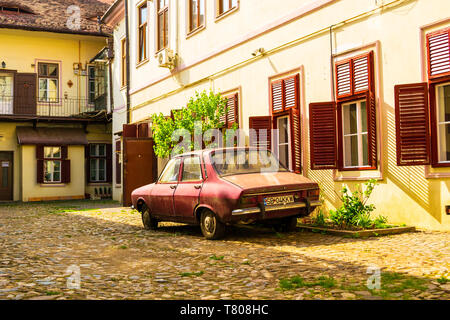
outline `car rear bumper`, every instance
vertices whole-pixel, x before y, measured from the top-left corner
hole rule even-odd
[[[282,205],[265,206],[262,210],[260,207],[255,207],[239,209],[232,211],[232,216],[235,217],[251,215],[260,213],[280,211],[290,211],[298,209],[303,209],[308,207],[312,209],[323,204],[319,200],[315,200],[308,203],[304,202],[293,203]]]

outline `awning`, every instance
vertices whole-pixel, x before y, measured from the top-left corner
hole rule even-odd
[[[88,141],[85,133],[83,129],[79,128],[44,128],[22,127],[17,127],[16,130],[17,137],[19,145],[49,145],[53,146],[68,145],[87,145]]]

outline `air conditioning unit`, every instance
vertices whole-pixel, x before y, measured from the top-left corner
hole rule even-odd
[[[173,50],[167,49],[162,50],[158,55],[158,59],[159,67],[168,68],[171,70],[175,68],[176,64],[176,60],[177,54],[172,51]]]

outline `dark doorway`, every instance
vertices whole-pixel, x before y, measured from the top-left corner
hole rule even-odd
[[[36,115],[37,95],[37,75],[33,73],[17,73],[15,76],[14,101],[14,113],[18,115]]]
[[[149,138],[124,138],[123,145],[124,143],[123,160],[124,171],[123,188],[123,206],[131,206],[131,194],[134,189],[156,182],[157,177],[157,159],[155,155],[153,147],[154,145],[153,139]]]
[[[0,152],[0,201],[13,201],[13,152]]]

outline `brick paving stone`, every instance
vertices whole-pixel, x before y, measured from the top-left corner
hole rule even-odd
[[[70,202],[35,204],[0,204],[0,299],[232,299],[403,299],[406,294],[408,299],[450,299],[449,285],[437,281],[440,277],[450,278],[450,233],[425,231],[391,236],[362,239],[352,239],[306,232],[279,234],[267,228],[251,227],[232,227],[224,241],[205,241],[198,227],[163,222],[158,231],[143,230],[140,215],[127,208],[122,208],[113,202],[99,202],[79,201]],[[367,289],[368,267],[374,265],[380,268],[382,274],[396,274],[416,285],[388,295]],[[308,284],[317,281],[320,276],[332,277],[335,283],[329,286],[318,284],[281,291],[280,280],[300,275]],[[77,267],[80,271],[80,289],[68,286]],[[215,255],[223,260],[210,259]]]

